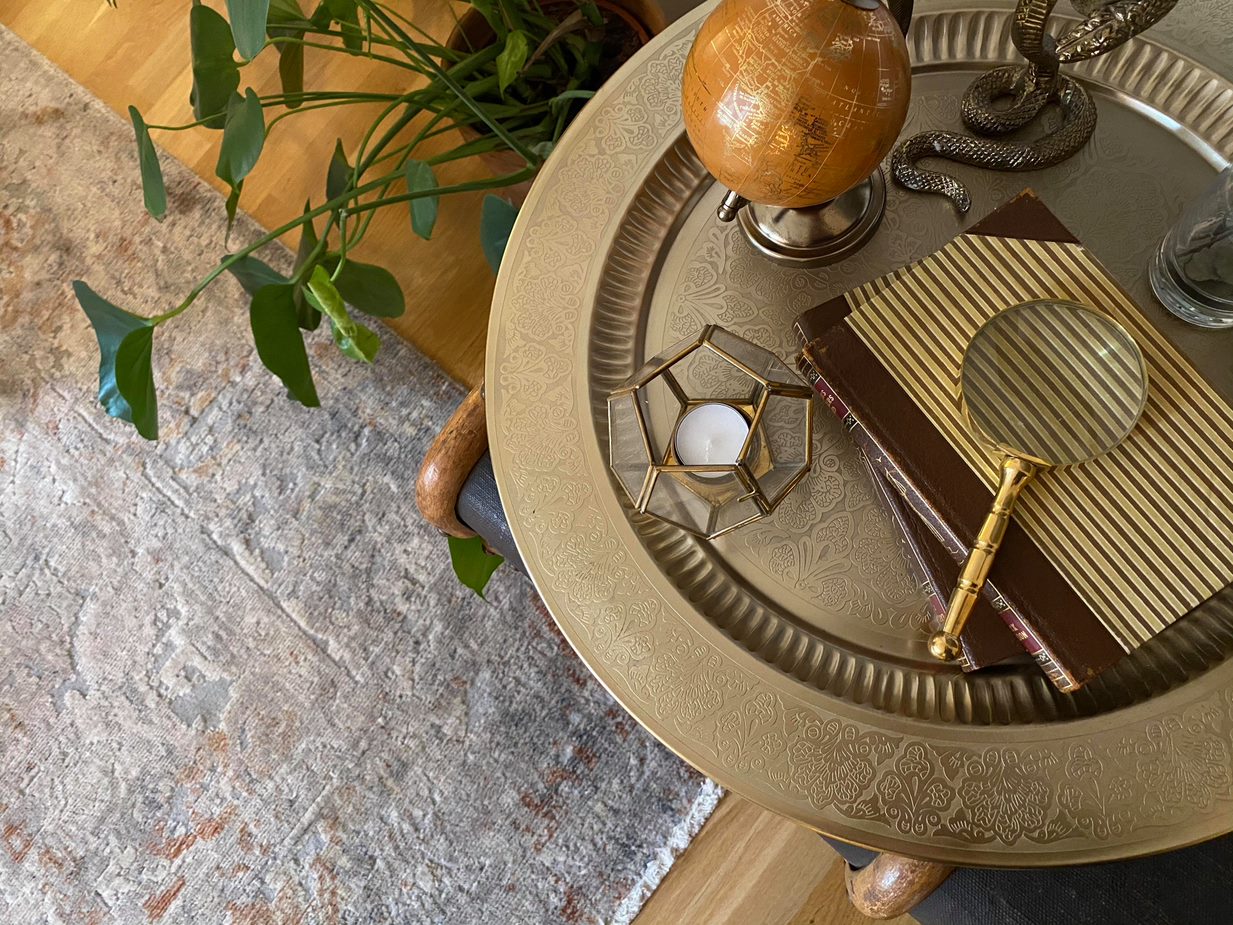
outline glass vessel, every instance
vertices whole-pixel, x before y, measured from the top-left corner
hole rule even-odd
[[[711,324],[696,337],[682,341],[655,356],[609,396],[609,451],[611,469],[636,509],[709,539],[768,515],[806,475],[812,463],[813,393],[776,354]]]
[[[1151,263],[1149,273],[1153,289],[1165,307],[1178,317],[1195,325],[1210,328],[1233,328],[1233,165],[1223,171],[1211,189],[1202,197],[1190,205],[1177,223],[1165,237]]]

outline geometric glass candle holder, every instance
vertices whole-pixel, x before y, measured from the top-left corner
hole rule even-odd
[[[712,324],[695,337],[681,342],[653,357],[608,397],[610,467],[638,511],[655,516],[703,537],[713,538],[770,514],[806,475],[812,463],[813,394],[791,368],[771,352]]]

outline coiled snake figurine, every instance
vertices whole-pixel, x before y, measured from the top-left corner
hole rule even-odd
[[[926,131],[903,141],[894,151],[890,168],[896,182],[907,189],[944,195],[964,214],[971,206],[971,197],[963,184],[950,175],[916,166],[919,160],[937,157],[984,168],[1013,171],[1042,169],[1059,163],[1077,152],[1092,135],[1098,118],[1093,100],[1080,82],[1059,72],[1061,66],[1106,54],[1157,22],[1176,4],[1177,0],[1072,0],[1072,4],[1085,20],[1059,40],[1045,30],[1057,0],[1020,0],[1012,24],[1012,42],[1029,63],[995,68],[974,81],[963,97],[960,114],[965,125],[983,138],[946,131]],[[1058,103],[1062,116],[1060,126],[1037,140],[1022,142],[994,138],[1025,126],[1050,103]]]

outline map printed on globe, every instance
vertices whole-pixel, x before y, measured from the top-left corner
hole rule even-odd
[[[704,23],[685,63],[682,89],[685,129],[702,162],[718,181],[753,202],[791,208],[817,205],[835,198],[870,175],[894,143],[906,117],[910,94],[910,70],[905,42],[889,10],[874,0],[724,0]]]

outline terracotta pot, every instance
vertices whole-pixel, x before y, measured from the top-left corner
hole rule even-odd
[[[593,0],[596,6],[626,23],[640,45],[645,43],[666,25],[665,16],[654,0]],[[472,7],[468,7],[448,37],[446,46],[454,50],[463,51],[484,47],[493,41],[494,33],[482,15]],[[515,172],[524,168],[525,160],[514,151],[502,150],[478,155],[493,175],[498,176]],[[502,188],[501,193],[516,205],[521,206],[530,190],[533,180],[529,180]],[[482,133],[469,126],[460,126],[459,131],[466,142],[482,138]]]

